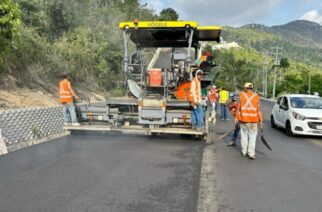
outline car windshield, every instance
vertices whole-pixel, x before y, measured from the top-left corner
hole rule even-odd
[[[322,98],[298,97],[291,97],[291,106],[294,108],[301,108],[318,109],[322,109]]]

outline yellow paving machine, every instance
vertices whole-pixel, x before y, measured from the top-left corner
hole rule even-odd
[[[192,79],[197,68],[201,68],[204,73],[204,78],[202,81],[202,88],[206,88],[213,80],[216,73],[216,66],[213,65],[213,58],[211,55],[203,56],[203,42],[208,41],[213,41],[220,42],[221,26],[199,26],[196,22],[190,21],[136,21],[130,22],[123,22],[118,25],[123,34],[124,46],[123,69],[124,78],[123,83],[127,91],[128,96],[119,98],[109,98],[107,101],[96,104],[78,105],[77,108],[79,118],[82,123],[81,127],[68,127],[69,130],[115,131],[125,133],[141,133],[149,135],[154,134],[180,134],[197,135],[204,138],[208,135],[210,126],[209,120],[209,116],[211,108],[206,97],[203,99],[204,115],[204,127],[202,131],[193,130],[190,123],[191,115],[191,108],[188,97],[190,91],[189,86]],[[154,52],[152,59],[146,62],[146,50]],[[131,41],[135,47],[134,52],[129,52],[129,47]],[[202,67],[197,66],[202,62]]]

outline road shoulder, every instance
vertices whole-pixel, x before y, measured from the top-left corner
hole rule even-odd
[[[216,172],[215,151],[215,147],[212,145],[207,145],[209,146],[205,146],[203,154],[202,161],[200,177],[199,193],[198,200],[198,206],[197,211],[200,212],[212,212],[217,211],[217,206],[218,201],[216,197]]]

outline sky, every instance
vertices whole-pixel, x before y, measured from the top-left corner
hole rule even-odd
[[[262,24],[269,26],[280,25],[299,19],[312,21],[322,25],[322,0],[140,0],[140,2],[143,6],[146,2],[148,7],[154,8],[158,14],[163,9],[171,7],[179,13],[179,19],[187,21],[196,21],[200,24],[205,25],[217,25],[240,26],[251,23]]]

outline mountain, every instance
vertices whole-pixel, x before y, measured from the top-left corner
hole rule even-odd
[[[276,35],[288,41],[289,41],[298,46],[305,47],[313,47],[322,48],[322,26],[317,23],[304,20],[296,20],[283,25],[279,25],[270,27],[264,25],[256,24],[248,24],[241,27],[241,28],[245,28],[257,30],[262,30]]]
[[[322,26],[314,22],[312,22],[304,20],[297,20],[283,25],[275,26],[269,28],[265,28],[269,31],[285,39],[294,43],[296,43],[296,45],[305,47],[310,46],[320,48],[322,48]]]
[[[244,47],[249,47],[261,52],[270,51],[272,47],[277,46],[282,47],[283,56],[297,61],[322,66],[322,26],[313,22],[301,20],[296,20],[283,25],[273,26],[271,27],[258,24],[250,24],[235,28],[233,27],[224,27],[222,35],[227,42],[235,41]]]

